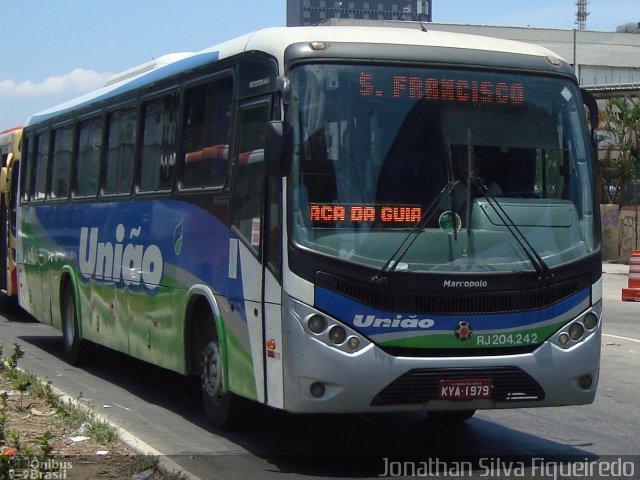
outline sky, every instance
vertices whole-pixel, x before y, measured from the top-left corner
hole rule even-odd
[[[23,124],[30,115],[78,96],[101,86],[110,76],[168,53],[200,50],[254,30],[286,24],[286,0],[114,0],[0,0],[0,17],[3,21],[3,33],[0,41],[0,131]],[[525,2],[510,0],[433,0],[433,22],[573,29],[575,25],[576,0],[541,0]],[[589,0],[587,30],[614,31],[617,26],[631,22],[640,22],[640,0]]]

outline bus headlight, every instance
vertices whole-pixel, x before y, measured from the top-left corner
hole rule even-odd
[[[588,330],[592,330],[596,328],[598,324],[598,317],[595,313],[591,312],[590,312],[585,315],[585,316],[583,321],[584,325]]]
[[[582,324],[575,322],[577,323],[572,324],[569,329],[568,332],[569,336],[572,340],[577,341],[581,339],[584,334],[584,328]]]
[[[307,337],[311,339],[315,342],[319,342],[327,346],[347,354],[352,355],[358,354],[372,345],[368,339],[350,326],[333,317],[329,314],[319,311],[312,307],[301,302],[291,299],[287,297],[286,303],[283,303],[283,307],[291,312],[291,318],[299,323]]]
[[[558,346],[564,349],[572,348],[577,344],[585,341],[593,335],[597,335],[602,311],[601,303],[599,302],[584,313],[578,316],[561,328],[554,336],[553,342]]]
[[[308,328],[314,333],[317,334],[324,332],[327,326],[327,322],[325,318],[318,314],[313,314],[308,318],[307,323]]]
[[[341,326],[335,325],[329,330],[328,337],[331,342],[337,345],[342,344],[346,338],[346,334],[345,330]]]

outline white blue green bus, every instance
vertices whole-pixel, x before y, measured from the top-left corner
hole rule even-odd
[[[253,402],[296,413],[335,413],[422,410],[439,419],[464,420],[480,409],[588,404],[594,400],[599,370],[602,295],[599,217],[594,185],[593,124],[598,112],[592,97],[580,90],[571,66],[547,49],[515,42],[432,31],[366,27],[268,28],[199,52],[169,55],[116,76],[102,89],[31,117],[25,129],[20,181],[18,259],[20,305],[39,320],[62,330],[66,358],[73,364],[90,358],[96,343],[171,370],[200,378],[205,412],[220,427],[232,425]]]

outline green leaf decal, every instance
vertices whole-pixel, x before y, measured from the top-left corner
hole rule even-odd
[[[176,255],[180,255],[182,249],[183,243],[183,217],[177,226],[176,226],[174,234],[174,250]]]

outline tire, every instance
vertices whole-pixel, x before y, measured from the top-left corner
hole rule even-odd
[[[78,326],[78,319],[74,293],[73,288],[70,283],[65,289],[61,309],[63,332],[63,341],[65,358],[68,363],[72,365],[77,366],[87,363],[90,355],[90,349],[87,341],[81,339]]]
[[[438,423],[447,424],[457,424],[462,423],[468,420],[475,414],[476,410],[462,410],[458,411],[432,411],[428,412],[429,419],[434,422]]]
[[[15,297],[9,296],[3,292],[0,292],[0,313],[4,315],[12,313],[15,311],[16,301]]]
[[[240,397],[229,391],[224,391],[223,380],[225,364],[223,360],[219,337],[215,325],[213,314],[209,314],[203,334],[203,340],[200,350],[200,385],[203,407],[208,420],[215,427],[228,430],[242,426],[245,422],[250,408],[250,401]]]

